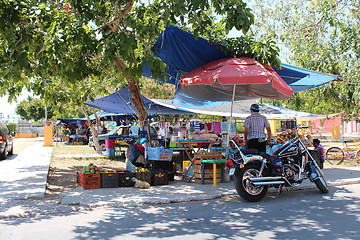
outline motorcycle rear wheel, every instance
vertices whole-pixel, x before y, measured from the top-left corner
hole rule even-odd
[[[247,201],[251,202],[255,202],[259,201],[264,198],[268,190],[268,186],[257,186],[251,185],[247,179],[247,178],[252,177],[258,177],[259,175],[260,169],[260,165],[258,164],[249,164],[244,166],[235,177],[234,184],[235,182],[235,188],[240,197],[241,197]]]

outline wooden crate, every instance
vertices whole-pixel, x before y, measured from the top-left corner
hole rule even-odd
[[[213,164],[211,164],[205,163],[204,168],[205,172],[213,172]],[[198,173],[201,173],[202,171],[202,165],[194,165],[194,171]],[[216,165],[217,170],[221,170],[221,165],[219,164]]]
[[[201,159],[199,160],[208,159],[221,159],[225,157],[221,154],[213,153],[208,153],[206,154],[194,154],[194,159],[198,159],[196,160]]]
[[[213,184],[213,180],[212,178],[210,179],[204,179],[204,184]],[[202,184],[202,180],[197,178],[195,180],[196,183]],[[221,183],[222,181],[222,179],[221,178],[217,178],[216,181],[217,183]]]
[[[212,174],[214,170],[212,169],[205,169],[204,172],[204,174],[211,173]],[[195,173],[200,173],[201,175],[202,171],[201,168],[199,169],[194,170]],[[216,172],[219,173],[221,173],[221,168],[217,168]]]
[[[213,173],[212,172],[210,173],[204,173],[204,179],[208,179],[211,178],[212,180],[213,176]],[[200,178],[201,180],[202,174],[203,173],[195,173],[195,178]],[[221,172],[217,172],[216,174],[217,178],[221,178]]]
[[[202,164],[204,164],[204,184],[208,184],[213,183],[213,164],[211,163],[201,163],[201,160],[208,159],[222,159],[223,155],[222,154],[214,153],[209,153],[207,154],[196,154],[195,153],[193,162],[195,174],[195,182],[201,184],[202,182]],[[221,182],[222,181],[221,170],[221,164],[216,164],[216,168],[217,182]]]

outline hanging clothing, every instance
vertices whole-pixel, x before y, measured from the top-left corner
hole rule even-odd
[[[200,125],[199,121],[196,121],[194,125],[194,128],[195,132],[200,132]]]
[[[215,122],[214,128],[214,132],[217,133],[221,133],[221,122]]]

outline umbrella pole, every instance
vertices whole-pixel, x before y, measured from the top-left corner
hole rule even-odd
[[[228,126],[228,133],[227,138],[226,151],[225,155],[226,159],[228,158],[229,146],[230,135],[232,119],[233,107],[235,96],[236,85],[234,83],[233,89],[233,93],[232,98],[231,105],[230,120]]]

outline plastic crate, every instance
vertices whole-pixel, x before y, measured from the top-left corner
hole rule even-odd
[[[133,187],[135,183],[131,180],[134,177],[136,177],[136,173],[131,172],[127,171],[122,171],[124,172],[118,172],[119,174],[119,186],[122,187]]]
[[[115,188],[120,186],[119,175],[119,173],[117,172],[101,172],[101,187],[104,188]]]
[[[171,161],[172,159],[173,149],[157,148],[152,147],[148,147],[147,150],[148,159],[150,160],[165,161]]]
[[[83,188],[84,189],[96,189],[101,187],[101,178],[100,173],[95,173],[93,174],[80,174],[80,184]]]
[[[169,180],[168,179],[168,172],[166,171],[159,171],[157,172],[152,172],[152,176],[151,183],[152,186],[167,185],[168,185]]]
[[[139,180],[147,182],[150,184],[151,184],[151,172],[136,172],[136,178]]]

